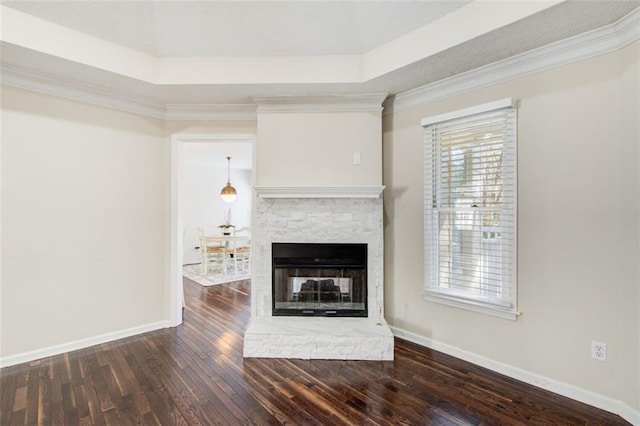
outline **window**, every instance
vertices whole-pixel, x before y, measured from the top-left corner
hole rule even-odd
[[[421,120],[425,131],[425,297],[430,300],[513,319],[516,314],[516,110],[511,98]]]

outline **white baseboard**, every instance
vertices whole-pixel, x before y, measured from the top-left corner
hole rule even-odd
[[[19,364],[32,361],[39,359],[77,350],[112,341],[128,337],[163,328],[167,328],[171,326],[169,321],[160,321],[126,329],[112,332],[49,347],[0,358],[0,368]]]
[[[428,348],[450,355],[515,379],[601,409],[619,415],[633,425],[640,425],[640,413],[624,403],[590,391],[518,368],[510,365],[499,362],[445,343],[440,342],[390,325],[392,332],[395,336]]]
[[[625,403],[619,402],[619,413],[618,413],[621,417],[629,422],[633,425],[638,426],[640,425],[640,412],[634,410],[629,406]]]

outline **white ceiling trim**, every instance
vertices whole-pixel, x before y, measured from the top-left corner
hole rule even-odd
[[[122,111],[161,119],[165,119],[165,107],[163,103],[150,98],[139,98],[125,92],[121,92],[111,89],[105,89],[78,82],[69,81],[43,73],[6,64],[0,64],[0,75],[2,85],[13,87],[68,99]]]
[[[136,97],[126,92],[100,88],[83,83],[77,83],[50,76],[43,73],[6,64],[0,64],[0,73],[2,85],[36,92],[112,109],[160,119],[173,120],[235,121],[256,121],[256,104],[165,104],[153,99]]]
[[[255,121],[257,117],[255,104],[166,104],[165,109],[164,118],[168,120],[202,120],[206,121],[211,120],[246,121]]]
[[[265,113],[298,113],[303,112],[307,113],[342,112],[382,112],[382,104],[388,93],[374,93],[372,94],[336,95],[312,96],[291,96],[254,98],[257,108],[258,114]]]
[[[383,115],[387,115],[414,108],[439,100],[459,95],[467,92],[502,83],[517,78],[618,50],[640,39],[640,9],[638,7],[615,23],[554,43],[484,66],[423,86],[396,95],[385,102]]]

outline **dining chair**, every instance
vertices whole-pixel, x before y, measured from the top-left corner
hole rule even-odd
[[[251,251],[251,231],[249,227],[242,227],[238,228],[234,228],[233,238],[234,237],[232,250],[229,253],[233,255],[233,262],[235,275],[244,275],[250,273]]]
[[[207,240],[207,235],[212,235],[205,232],[207,226],[199,226],[197,229],[198,235],[200,242],[201,264],[201,271],[202,275],[207,275],[210,270],[214,272],[226,273],[227,265],[226,259],[227,255],[227,248],[219,243]]]

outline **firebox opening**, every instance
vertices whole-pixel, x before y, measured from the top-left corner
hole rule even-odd
[[[272,243],[272,295],[274,316],[322,316],[367,317],[367,244],[296,243]]]

